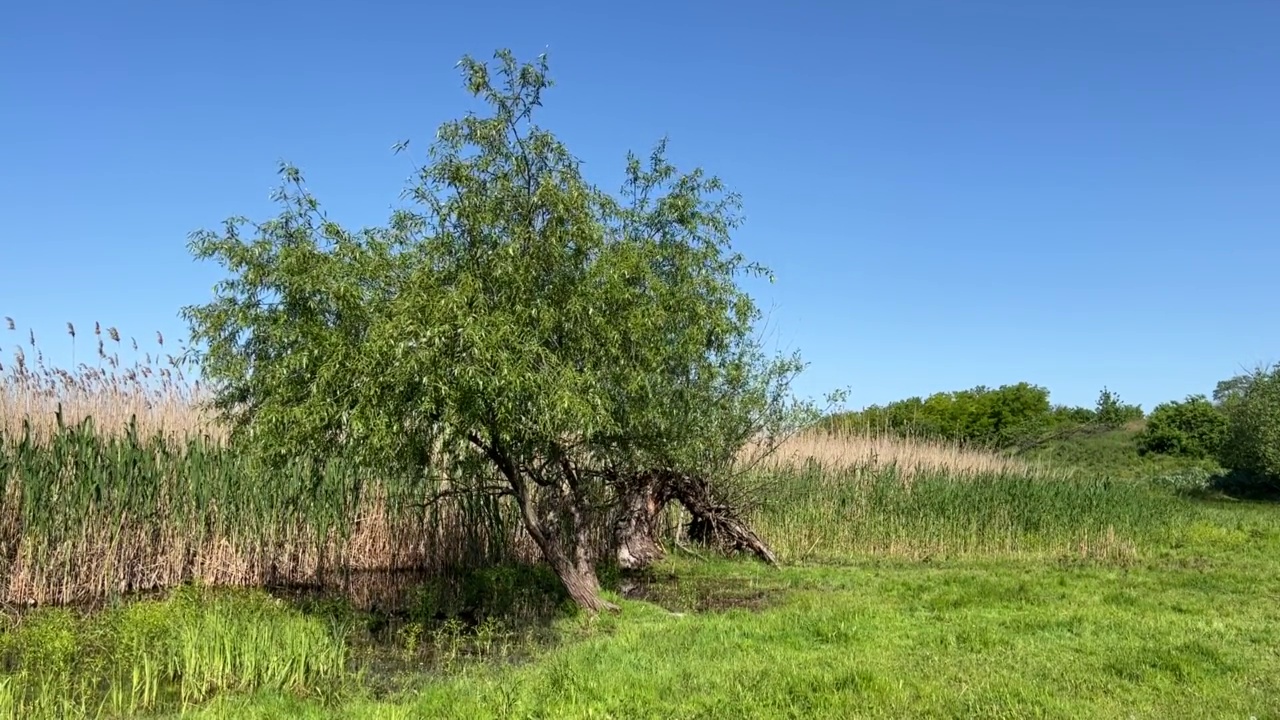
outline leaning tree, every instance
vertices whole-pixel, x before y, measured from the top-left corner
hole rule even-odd
[[[681,173],[666,158],[663,143],[645,160],[628,154],[621,192],[609,194],[584,179],[579,162],[554,135],[533,122],[549,81],[545,56],[524,65],[502,50],[491,64],[465,57],[460,64],[468,91],[488,108],[445,123],[387,226],[352,231],[329,219],[294,167],[285,165],[277,217],[261,223],[233,217],[219,230],[193,233],[190,246],[196,258],[217,260],[228,272],[208,304],[184,308],[203,373],[234,442],[266,459],[353,457],[456,492],[490,493],[516,503],[524,527],[576,603],[593,611],[611,607],[600,595],[590,528],[612,527],[616,557],[625,566],[642,566],[660,555],[653,524],[667,501],[681,501],[693,511],[694,531],[772,556],[734,511],[735,468],[746,449],[770,450],[781,436],[812,419],[812,406],[793,399],[788,388],[801,366],[798,356],[766,354],[757,331],[758,309],[738,283],[741,277],[768,273],[730,248],[730,235],[738,223],[738,197],[700,170]]]

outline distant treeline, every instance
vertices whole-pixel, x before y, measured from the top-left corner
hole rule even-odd
[[[925,398],[913,397],[883,405],[873,405],[858,411],[839,413],[827,417],[825,422],[829,429],[880,432],[913,437],[953,441],[966,444],[1000,448],[1018,447],[1065,429],[1086,427],[1115,428],[1144,417],[1141,407],[1123,403],[1115,393],[1104,388],[1093,408],[1051,404],[1049,389],[1031,383],[1021,382],[996,388],[981,386],[966,390],[936,393]]]
[[[1028,450],[1050,442],[1137,425],[1131,439],[1140,455],[1174,456],[1213,461],[1242,477],[1280,491],[1280,363],[1219,381],[1211,397],[1195,393],[1182,400],[1160,403],[1147,415],[1140,406],[1123,403],[1117,394],[1104,387],[1093,408],[1052,405],[1047,388],[1025,382],[993,388],[980,386],[967,390],[937,393],[924,398],[916,397],[825,417],[823,423],[830,430],[880,433],[948,441],[1015,452]]]

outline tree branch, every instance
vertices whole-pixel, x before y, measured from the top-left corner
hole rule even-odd
[[[415,507],[430,507],[441,501],[449,498],[477,494],[484,494],[492,497],[515,496],[515,491],[509,486],[482,486],[477,488],[459,488],[439,491],[433,494],[431,498],[422,503],[418,503]]]

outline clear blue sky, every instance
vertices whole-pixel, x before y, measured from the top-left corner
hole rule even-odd
[[[278,160],[295,162],[337,219],[356,226],[384,222],[409,172],[408,160],[391,154],[392,143],[408,138],[422,151],[439,123],[471,107],[453,64],[465,53],[487,58],[500,46],[526,59],[546,50],[556,82],[542,118],[612,188],[627,150],[645,151],[666,134],[676,162],[713,171],[744,195],[746,220],[738,246],[779,273],[777,284],[758,289],[773,342],[802,351],[812,365],[797,387],[807,395],[848,384],[855,406],[937,391],[1028,380],[1049,387],[1055,401],[1091,405],[1103,384],[1145,407],[1211,388],[1244,366],[1280,359],[1280,248],[1280,4],[1273,0],[899,0],[876,2],[388,2],[27,2],[9,3],[0,22],[0,310],[34,331],[52,360],[70,358],[64,323],[116,325],[125,335],[182,334],[179,306],[208,299],[218,268],[191,261],[186,236],[236,213],[266,219]],[[6,363],[19,337],[0,330]]]

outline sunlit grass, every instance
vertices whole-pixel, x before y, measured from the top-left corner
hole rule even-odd
[[[221,697],[192,716],[203,718],[548,718],[552,717],[861,718],[1272,718],[1280,714],[1280,608],[1272,601],[1280,586],[1280,573],[1269,559],[1280,546],[1280,526],[1270,508],[1208,508],[1165,546],[1145,548],[1152,557],[1122,567],[1103,561],[1068,562],[1050,559],[866,560],[841,567],[790,567],[778,572],[750,563],[680,559],[665,564],[683,586],[696,586],[698,594],[766,595],[767,603],[702,613],[673,613],[660,605],[626,600],[620,617],[562,621],[563,643],[531,663],[514,667],[478,667],[424,682],[412,691],[392,698],[350,698],[338,711],[276,693]]]
[[[213,596],[188,588],[169,599],[140,601],[85,617],[65,608],[42,609],[19,618],[0,638],[0,656],[10,671],[0,675],[0,717],[22,718],[119,716],[170,706],[187,707],[228,691],[274,690],[301,695],[329,695],[350,682],[343,629],[299,613],[260,593],[221,593]]]

